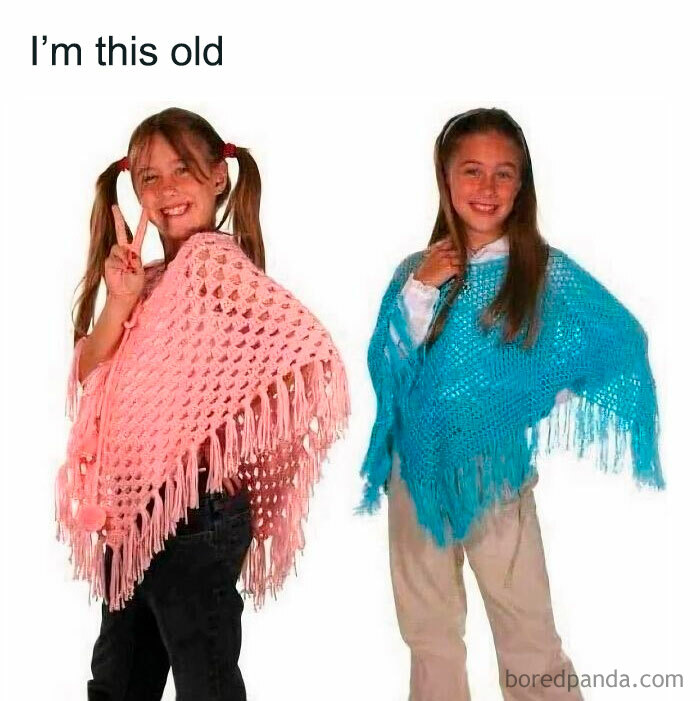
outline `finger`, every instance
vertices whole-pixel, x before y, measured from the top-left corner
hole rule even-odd
[[[132,250],[140,257],[141,253],[141,250],[147,227],[148,221],[149,221],[146,209],[143,207],[137,229],[131,245]]]
[[[222,481],[224,487],[229,496],[233,496],[235,493],[235,488],[230,478],[224,477]]]
[[[126,233],[126,225],[123,217],[118,205],[114,204],[112,207],[112,212],[115,224],[117,240],[120,246],[129,246]]]
[[[122,252],[120,256],[117,260],[116,266],[123,271],[131,273],[138,272],[138,267],[137,258],[133,252],[127,248],[126,252]]]
[[[129,262],[132,267],[137,271],[142,271],[143,269],[142,261],[139,255],[138,255],[132,250],[130,250],[129,258]]]
[[[445,247],[439,251],[440,255],[450,258],[457,257],[455,258],[460,258],[460,254],[455,248],[451,247]]]
[[[122,272],[139,273],[142,271],[141,261],[135,253],[129,247],[125,248],[115,245],[105,264],[105,268],[115,269]]]
[[[458,253],[447,250],[437,252],[435,257],[437,261],[444,262],[450,262],[455,261],[459,262],[461,259]]]
[[[115,246],[113,252],[112,250],[112,255],[115,261],[127,267],[131,266],[132,257],[132,253],[129,247]]]
[[[425,261],[434,261],[439,260],[443,257],[444,251],[442,248],[435,248],[428,251],[424,258]]]
[[[450,241],[449,243],[443,245],[436,249],[433,253],[434,255],[442,257],[459,256],[459,253]]]
[[[452,242],[453,241],[448,241],[439,249],[443,252],[452,253],[457,254],[458,252],[457,248],[456,248]]]
[[[128,266],[128,263],[124,249],[120,249],[117,247],[112,251],[107,259],[105,264],[110,267],[117,267],[119,268]]]

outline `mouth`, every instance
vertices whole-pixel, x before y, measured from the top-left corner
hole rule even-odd
[[[480,214],[491,215],[495,214],[498,208],[498,204],[491,204],[476,202],[469,202],[469,205],[472,210]]]
[[[183,216],[190,208],[190,203],[182,203],[184,204],[173,205],[166,207],[161,208],[160,211],[164,216],[170,218]]]

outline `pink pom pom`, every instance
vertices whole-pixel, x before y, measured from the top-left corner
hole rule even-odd
[[[95,504],[85,504],[80,506],[76,516],[76,520],[80,527],[87,531],[99,531],[104,526],[106,518],[106,514],[105,510]]]

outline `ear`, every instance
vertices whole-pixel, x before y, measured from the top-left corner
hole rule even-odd
[[[228,169],[226,161],[222,160],[215,165],[213,169],[212,175],[216,194],[219,195],[224,191],[228,182]]]

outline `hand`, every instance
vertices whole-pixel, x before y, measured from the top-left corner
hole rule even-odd
[[[228,496],[234,496],[239,492],[243,485],[241,480],[235,473],[230,477],[222,477],[222,485],[224,490]],[[201,469],[210,470],[209,458],[210,438],[207,438],[200,447],[198,453],[198,462]],[[224,441],[224,431],[222,426],[217,432],[220,441]]]
[[[238,477],[231,478],[225,477],[221,479],[226,493],[230,496],[236,495],[242,486],[242,483]]]
[[[439,287],[460,272],[460,259],[459,254],[454,248],[450,239],[446,238],[439,241],[428,248],[422,261],[414,274],[414,278],[424,284]]]
[[[112,209],[118,243],[113,246],[105,263],[105,280],[108,296],[118,300],[128,302],[133,305],[137,302],[144,287],[145,275],[140,256],[148,219],[146,209],[142,210],[140,221],[132,242],[127,242],[126,226],[122,215],[117,205],[113,205]]]

